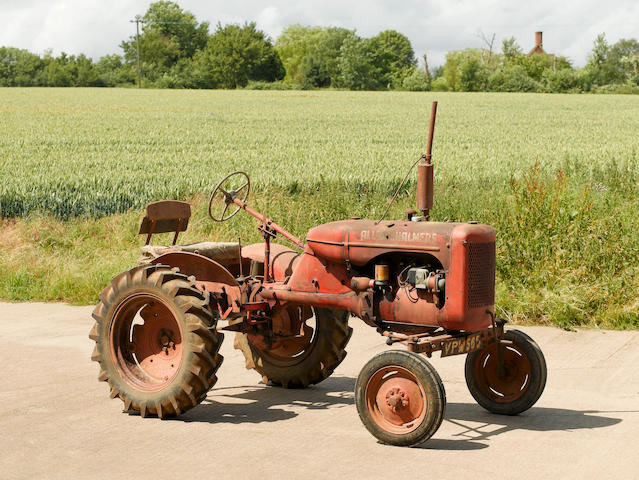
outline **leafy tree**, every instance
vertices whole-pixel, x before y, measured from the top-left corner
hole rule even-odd
[[[70,59],[65,52],[62,52],[59,57],[56,58],[45,56],[45,65],[44,72],[46,84],[47,86],[60,87],[68,87],[73,85],[73,77],[71,73],[71,69],[69,67]]]
[[[394,30],[386,30],[371,38],[369,46],[373,61],[378,82],[387,85],[401,85],[404,77],[412,72],[417,63],[411,43],[406,36]]]
[[[588,84],[587,78],[581,70],[576,70],[569,68],[563,68],[555,71],[548,69],[543,72],[542,79],[542,83],[546,92],[555,93],[559,93],[576,92],[589,90],[590,86]]]
[[[614,80],[621,82],[635,78],[639,75],[639,42],[635,39],[621,39],[610,48],[607,58],[607,62],[614,73]]]
[[[313,44],[317,44],[320,40],[322,30],[321,27],[315,27],[303,26],[298,24],[287,27],[277,39],[275,43],[275,47],[280,57],[286,71],[286,75],[284,81],[290,83],[302,83],[304,78],[304,68],[310,68],[304,65],[305,59],[309,53]],[[314,63],[312,60],[308,63]]]
[[[504,56],[506,63],[510,62],[522,55],[522,48],[521,47],[513,36],[507,38],[502,41],[502,52]]]
[[[439,65],[437,66],[432,68],[430,72],[431,77],[431,81],[433,81],[439,78],[443,77],[444,71],[444,67],[443,65]]]
[[[498,71],[489,77],[488,83],[490,90],[501,92],[537,92],[542,90],[542,86],[536,81],[528,75],[527,71],[520,65],[512,65]]]
[[[331,82],[331,77],[327,69],[326,63],[318,51],[311,51],[304,57],[300,68],[301,80],[301,85],[304,89],[329,86]]]
[[[455,52],[449,52],[446,56],[446,61],[443,67],[443,77],[449,90],[453,91],[457,91],[461,89],[460,80],[460,75],[459,68],[460,60],[459,55]]]
[[[419,68],[415,67],[412,72],[404,77],[402,84],[402,89],[410,91],[426,91],[430,90],[430,76],[426,73],[427,71],[422,70]]]
[[[523,55],[516,57],[512,63],[521,66],[529,77],[536,81],[540,81],[542,77],[543,73],[546,69],[552,69],[553,61],[551,56],[541,53],[534,53],[531,55]]]
[[[325,69],[330,79],[330,85],[334,84],[340,73],[340,60],[341,48],[346,40],[355,36],[355,31],[336,27],[328,27],[323,30],[320,41],[312,51],[315,50],[322,60],[325,65]]]
[[[460,70],[460,86],[463,91],[481,91],[486,89],[488,77],[490,72],[484,63],[482,63],[478,57],[470,56],[463,61]]]
[[[354,32],[346,29],[333,27],[328,28],[294,25],[286,28],[278,38],[275,44],[276,49],[281,59],[286,71],[285,81],[289,83],[297,83],[307,87],[324,87],[336,83],[340,71],[339,64],[339,58],[342,45],[346,39],[353,36]]]
[[[451,51],[446,54],[446,62],[443,68],[443,76],[449,89],[453,91],[459,91],[478,88],[481,83],[485,83],[488,76],[487,68],[483,61],[482,49],[470,49]]]
[[[270,39],[251,22],[243,25],[228,25],[223,27],[219,23],[215,32],[209,39],[206,49],[197,55],[194,68],[200,72],[198,79],[199,84],[208,87],[236,88],[246,86],[249,80],[264,81],[272,81],[282,79],[285,73],[282,63]]]
[[[441,76],[440,76],[432,80],[432,81],[430,85],[432,91],[449,91],[450,89],[445,79],[445,77]]]
[[[42,73],[44,66],[44,62],[39,56],[22,49],[7,47],[0,47],[0,86],[33,86],[42,85]]]
[[[74,58],[72,56],[71,69],[74,79],[73,86],[100,86],[99,74],[92,60],[83,54],[81,54]]]
[[[587,67],[595,83],[599,85],[607,84],[612,82],[616,76],[613,68],[609,61],[610,47],[606,39],[604,33],[597,36],[593,44],[593,49],[589,57]]]
[[[134,84],[136,80],[136,74],[134,69],[132,66],[124,64],[123,59],[120,55],[114,54],[102,56],[95,66],[101,85],[110,87],[128,84]]]
[[[380,84],[376,75],[376,71],[373,57],[370,47],[370,41],[356,36],[353,36],[346,39],[341,47],[339,60],[340,74],[338,78],[337,86],[354,90],[373,90],[379,88]]]
[[[175,2],[167,1],[159,1],[151,4],[142,19],[143,24],[140,36],[140,50],[141,60],[144,64],[146,73],[150,72],[152,76],[167,71],[180,60],[186,58],[192,58],[198,50],[204,49],[207,45],[209,22],[198,23],[195,17],[191,12],[185,11]],[[122,42],[121,47],[124,51],[124,57],[127,62],[134,63],[137,55],[136,36],[132,35],[128,41]]]

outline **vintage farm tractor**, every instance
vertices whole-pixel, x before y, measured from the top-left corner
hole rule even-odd
[[[343,359],[352,330],[348,325],[350,316],[356,316],[385,336],[387,344],[403,343],[408,350],[393,349],[374,356],[362,369],[355,386],[355,403],[361,419],[368,430],[383,443],[407,446],[423,443],[437,431],[444,417],[446,401],[444,386],[437,372],[425,358],[440,350],[442,356],[466,354],[465,375],[470,393],[481,406],[493,413],[512,415],[528,410],[539,398],[546,383],[546,364],[539,346],[523,332],[503,329],[505,321],[494,317],[496,230],[484,224],[428,221],[433,202],[433,169],[431,154],[436,108],[433,103],[426,155],[421,156],[418,167],[417,207],[421,214],[411,210],[404,219],[375,221],[356,218],[319,225],[308,232],[304,242],[247,204],[251,184],[247,173],[235,172],[222,179],[210,196],[209,213],[214,222],[226,221],[242,209],[258,219],[264,242],[241,247],[240,242],[175,246],[178,234],[187,228],[190,212],[189,204],[172,200],[149,204],[139,232],[147,235],[147,246],[153,233],[175,232],[172,247],[145,247],[147,258],[142,264],[116,276],[102,292],[93,316],[96,322],[89,336],[97,343],[92,358],[100,364],[99,380],[109,382],[112,398],[121,398],[125,411],[162,417],[179,415],[201,402],[215,383],[222,357],[218,352],[225,332],[235,332],[235,346],[245,355],[247,368],[255,369],[267,383],[288,388],[306,387],[328,378]],[[279,235],[293,244],[293,249],[273,242]]]

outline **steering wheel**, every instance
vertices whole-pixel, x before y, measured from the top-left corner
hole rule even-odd
[[[235,205],[234,199],[239,198],[240,193],[244,190],[244,194],[240,201],[245,202],[248,197],[250,190],[250,180],[246,172],[240,171],[235,171],[222,179],[217,185],[212,192],[209,199],[208,213],[212,221],[221,222],[231,219],[242,208],[238,205],[230,214],[227,214],[230,205]],[[219,216],[214,215],[212,209],[215,198],[222,198],[224,202],[223,210]],[[238,185],[240,187],[233,188]]]

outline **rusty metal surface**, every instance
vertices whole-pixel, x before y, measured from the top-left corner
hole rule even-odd
[[[449,255],[446,251],[446,246],[453,230],[459,224],[453,223],[431,222],[410,222],[406,220],[391,220],[378,222],[371,220],[343,220],[320,225],[309,230],[306,240],[309,246],[315,254],[331,262],[340,263],[349,260],[354,266],[363,266],[379,255],[396,252],[417,253],[430,253],[434,255],[440,252],[440,262],[449,263],[444,259]]]
[[[427,162],[430,162],[432,155],[432,148],[434,136],[434,132],[436,117],[437,108],[438,104],[437,101],[433,101],[431,107],[431,113],[429,125],[429,130],[427,142],[426,159]]]
[[[474,308],[494,305],[495,281],[495,242],[487,242],[485,243],[470,243],[468,246],[467,293],[467,304],[468,308]]]
[[[371,417],[378,427],[388,432],[398,434],[407,434],[417,429],[426,415],[429,406],[418,380],[414,373],[401,366],[391,365],[380,369],[371,376],[365,388],[366,405]]]
[[[433,206],[433,164],[423,162],[418,165],[417,170],[418,177],[417,184],[417,209],[421,211],[427,221],[428,219],[428,212]]]
[[[275,232],[279,233],[285,238],[293,243],[298,247],[302,249],[305,247],[305,243],[269,218],[250,207],[249,205],[235,198],[235,203],[239,205],[240,207],[259,220],[269,228]]]
[[[430,220],[430,210],[433,206],[434,195],[433,174],[433,166],[431,162],[432,156],[432,147],[433,141],[437,107],[437,102],[433,101],[431,108],[431,115],[430,119],[426,153],[423,158],[418,168],[417,195],[417,207],[422,213],[424,220]]]
[[[173,252],[159,256],[149,263],[166,265],[179,268],[180,272],[188,276],[193,276],[199,281],[218,282],[237,286],[237,282],[234,276],[222,265],[207,257],[195,253],[187,252]]]
[[[138,234],[147,234],[146,245],[148,245],[153,234],[156,233],[162,233],[175,232],[172,245],[176,244],[179,233],[187,229],[191,211],[189,203],[172,200],[164,200],[148,204],[146,208],[146,214],[141,223]]]
[[[190,203],[173,200],[163,200],[165,201],[160,201],[149,203],[146,208],[146,216],[151,220],[189,219],[191,215]]]
[[[142,292],[126,299],[115,312],[109,338],[110,355],[118,372],[128,383],[145,392],[156,392],[166,387],[177,374],[182,363],[183,343],[182,339],[184,334],[175,318],[175,313],[157,296]]]
[[[405,345],[409,351],[426,354],[430,358],[433,352],[441,351],[442,357],[464,354],[474,351],[479,350],[487,345],[491,345],[503,336],[503,323],[498,326],[470,332],[447,332],[440,330],[435,330],[425,333],[413,335],[408,335],[395,332],[386,331],[381,334],[389,338],[389,343],[401,343]]]
[[[487,397],[498,403],[512,403],[523,397],[530,386],[531,364],[525,353],[513,342],[502,341],[499,347],[496,341],[487,346],[477,357],[473,365],[473,369],[478,386]]]

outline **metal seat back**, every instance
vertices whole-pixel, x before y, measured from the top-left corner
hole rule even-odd
[[[191,213],[190,205],[188,203],[174,200],[166,200],[149,203],[146,208],[146,215],[143,219],[138,233],[147,235],[145,246],[149,244],[152,235],[156,233],[162,233],[175,232],[173,243],[174,246],[177,241],[179,233],[186,230]]]

